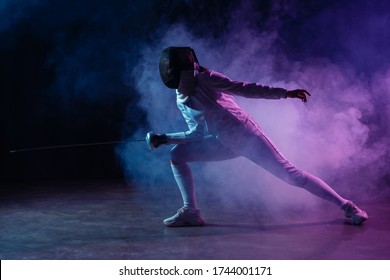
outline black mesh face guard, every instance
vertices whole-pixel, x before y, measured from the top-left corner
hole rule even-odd
[[[189,47],[168,47],[161,52],[159,66],[159,70],[161,78],[163,82],[168,88],[177,89],[179,85],[180,81],[180,75],[181,71],[194,70],[194,62],[198,63],[195,53],[193,49]]]

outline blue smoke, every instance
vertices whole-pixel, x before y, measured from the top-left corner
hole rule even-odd
[[[22,101],[19,109],[25,117],[15,118],[15,127],[23,127],[27,132],[10,131],[9,138],[30,140],[20,146],[50,138],[57,143],[81,141],[76,137],[83,135],[91,140],[111,140],[116,137],[128,138],[142,136],[150,129],[160,132],[180,130],[184,129],[184,124],[176,110],[172,94],[162,84],[158,77],[157,61],[160,50],[169,45],[190,45],[194,47],[202,64],[235,78],[288,87],[304,86],[313,91],[311,118],[319,122],[325,116],[335,121],[340,130],[346,129],[354,138],[335,136],[342,148],[352,145],[363,153],[348,148],[346,162],[341,166],[347,178],[346,183],[357,184],[353,174],[362,170],[370,171],[365,177],[375,176],[375,181],[366,180],[365,185],[372,183],[386,185],[389,177],[387,169],[389,151],[386,145],[389,139],[389,97],[388,87],[390,58],[389,1],[297,1],[259,1],[247,0],[235,2],[213,1],[74,1],[47,0],[13,1],[0,1],[0,16],[1,50],[12,56],[7,69],[16,79],[5,86],[6,94],[16,96]],[[126,147],[118,147],[118,154],[128,177],[147,183],[151,176],[153,180],[171,178],[166,168],[167,149],[151,154],[145,149]],[[282,107],[290,113],[288,124],[276,123],[274,131],[270,123],[270,135],[287,151],[283,137],[293,139],[298,135],[293,132],[304,117],[299,109],[278,105],[256,103],[258,107],[247,105],[246,109],[254,114],[267,129],[267,118],[258,114],[260,106],[267,113]],[[305,136],[322,140],[318,124],[309,120]],[[293,150],[286,152],[303,164],[312,163],[307,157],[299,158]],[[162,168],[155,168],[156,175],[144,166],[151,163]],[[31,128],[31,123],[44,123],[39,129]],[[325,170],[330,167],[314,164],[316,170]],[[322,162],[326,163],[338,158],[335,154],[335,158],[324,158]],[[325,176],[335,171],[331,167],[329,172],[321,171]],[[277,131],[292,131],[288,136]],[[48,126],[55,130],[47,133]],[[327,127],[329,134],[335,130]]]
[[[236,6],[230,6],[226,13],[230,21],[224,21],[220,16],[214,19],[221,32],[212,36],[206,27],[215,21],[212,17],[192,25],[190,21],[179,20],[159,28],[155,34],[160,39],[146,44],[141,51],[142,55],[136,67],[141,70],[132,73],[131,79],[136,80],[135,87],[140,94],[140,104],[147,112],[146,118],[150,128],[158,132],[172,132],[186,129],[175,106],[174,93],[163,86],[158,75],[156,64],[160,50],[170,45],[193,46],[202,65],[227,74],[233,78],[289,88],[307,88],[313,95],[306,107],[291,101],[276,103],[239,99],[240,104],[255,117],[288,158],[301,167],[318,175],[346,196],[367,197],[371,194],[388,194],[389,164],[389,92],[388,88],[390,68],[387,60],[390,56],[389,31],[385,28],[388,18],[390,5],[382,1],[375,5],[366,1],[349,2],[343,1],[321,1],[311,5],[304,5],[298,1],[243,1]],[[278,184],[257,168],[239,160],[226,163],[213,163],[195,166],[197,178],[206,178],[206,185],[221,185],[221,195],[229,189],[239,198],[241,194],[236,184],[251,186],[266,188],[269,196],[277,193],[278,197],[301,199],[303,203],[309,199],[304,195],[275,188]],[[120,150],[125,168],[129,173],[134,174],[141,184],[153,186],[157,182],[174,184],[168,169],[168,149],[163,150],[151,155],[125,144]],[[139,162],[151,165],[152,169],[135,164]],[[361,34],[361,29],[376,36]],[[207,29],[205,33],[198,31],[203,28]],[[268,185],[273,185],[272,189],[267,189]]]

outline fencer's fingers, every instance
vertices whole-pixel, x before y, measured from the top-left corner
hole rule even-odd
[[[300,91],[302,101],[305,103],[307,102],[307,96],[311,96],[311,95],[307,90],[303,90],[302,88],[301,93]]]
[[[307,94],[307,95],[311,96],[311,95],[307,90],[303,89],[296,89],[291,91],[289,91],[296,94],[301,93]]]
[[[288,91],[287,95],[285,96],[293,98],[298,98],[302,100],[302,102],[307,102],[307,95],[310,96],[312,95],[306,90],[302,89],[297,89],[289,91]]]
[[[311,95],[307,90],[303,89],[299,89],[298,91],[308,95],[311,96]]]
[[[299,93],[298,91],[296,97],[301,99],[302,100],[306,99],[306,95],[302,92],[299,91]]]
[[[305,102],[303,103],[307,102],[307,97],[305,93],[301,92],[298,94],[298,97],[303,101],[301,102]]]

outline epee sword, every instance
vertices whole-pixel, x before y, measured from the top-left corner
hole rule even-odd
[[[68,148],[77,147],[94,146],[101,145],[118,144],[125,143],[146,142],[147,146],[151,149],[153,148],[153,144],[151,142],[151,137],[154,133],[151,131],[149,132],[148,132],[145,138],[139,138],[126,140],[116,141],[100,142],[71,144],[63,145],[44,146],[38,147],[23,148],[17,149],[13,149],[8,152],[11,153],[15,153],[24,152],[35,151],[46,150],[57,149]]]
[[[94,146],[101,145],[118,144],[130,142],[139,142],[147,140],[144,138],[142,139],[132,139],[124,141],[116,141],[102,142],[86,143],[82,143],[63,145],[46,146],[36,147],[26,148],[16,149],[10,150],[9,153],[15,153],[33,151],[46,150],[57,149],[68,148],[77,147]]]

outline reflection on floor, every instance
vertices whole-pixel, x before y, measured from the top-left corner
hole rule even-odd
[[[317,211],[301,213],[292,211],[288,215],[268,218],[258,214],[250,207],[225,208],[204,198],[200,198],[203,204],[202,212],[208,222],[207,226],[194,228],[167,228],[162,223],[163,219],[173,214],[179,205],[171,200],[177,201],[177,196],[167,195],[165,191],[155,192],[141,190],[121,183],[100,182],[86,188],[84,182],[51,184],[50,188],[32,186],[30,191],[1,193],[0,202],[0,225],[1,229],[0,244],[0,259],[113,259],[117,260],[130,259],[198,259],[269,259],[273,260],[284,259],[334,259],[361,259],[365,260],[390,259],[390,199],[377,200],[359,205],[369,213],[370,219],[362,226],[353,226],[347,223],[340,210],[333,207],[326,207]]]

